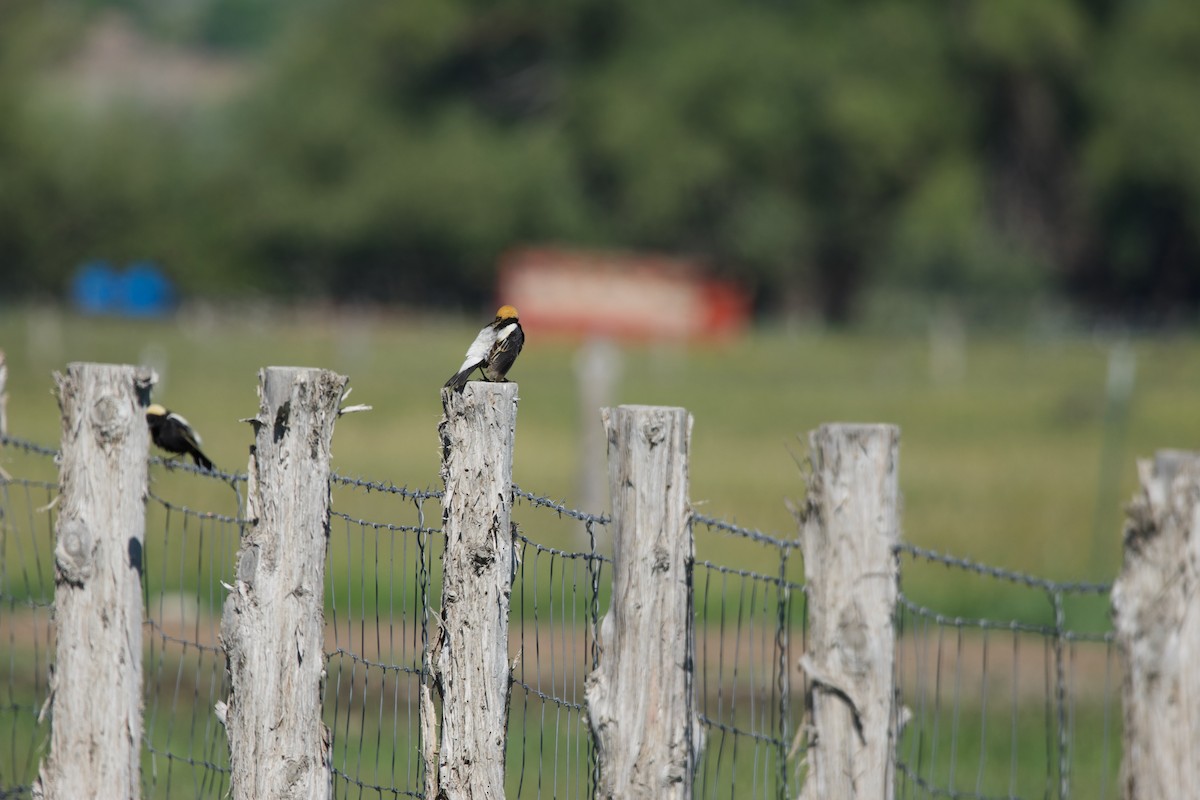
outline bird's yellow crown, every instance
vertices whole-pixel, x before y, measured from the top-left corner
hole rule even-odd
[[[518,311],[513,305],[503,305],[497,310],[496,317],[499,319],[518,319]]]
[[[146,409],[146,414],[156,416],[166,416],[167,410],[161,405],[156,403],[149,405]]]

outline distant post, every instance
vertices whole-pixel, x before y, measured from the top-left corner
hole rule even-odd
[[[693,618],[691,575],[694,547],[690,522],[688,463],[692,419],[685,409],[647,406],[623,406],[601,410],[608,446],[614,556],[612,603],[598,630],[600,664],[586,679],[587,716],[597,745],[600,774],[598,794],[601,798],[647,800],[691,798],[695,769],[703,741],[698,719],[694,669],[695,636]]]
[[[1153,461],[1138,460],[1140,487],[1128,508],[1124,536],[1124,564],[1111,593],[1117,644],[1126,665],[1122,689],[1124,716],[1121,776],[1124,800],[1149,800],[1172,797],[1200,797],[1200,668],[1200,489],[1200,453],[1160,450]]]
[[[604,458],[605,442],[602,428],[596,424],[595,414],[598,410],[612,403],[621,372],[622,354],[614,338],[594,334],[585,339],[575,357],[575,366],[578,390],[580,430],[579,441],[579,507],[593,511],[604,507],[606,496],[606,470]],[[581,522],[579,529],[583,542],[588,540],[588,526]]]
[[[425,796],[457,800],[504,797],[504,774],[511,667],[508,658],[509,609],[514,567],[511,516],[513,499],[512,470],[518,387],[516,383],[469,382],[461,393],[446,389],[441,392],[445,414],[439,429],[442,447],[443,522],[446,544],[443,559],[443,598],[440,630],[430,660],[442,687],[442,726],[436,785],[428,775]],[[433,730],[432,703],[423,703],[422,729],[426,736]],[[432,752],[426,748],[426,770],[433,770]]]
[[[6,357],[4,351],[0,349],[0,437],[7,436],[7,407],[8,395],[6,390],[7,380],[7,368]]]
[[[801,540],[808,605],[808,648],[800,663],[809,687],[811,726],[807,755],[808,773],[800,796],[802,800],[890,800],[894,793],[895,716],[893,712],[893,671],[896,653],[893,617],[898,591],[895,546],[899,542],[898,429],[892,425],[824,425],[810,434],[812,473],[801,521]]]
[[[239,547],[235,585],[226,600],[221,625],[221,640],[226,652],[232,691],[224,715],[230,750],[232,796],[238,800],[275,797],[314,800],[332,797],[329,733],[321,720],[324,678],[324,574],[329,531],[331,437],[347,378],[325,370],[271,366],[259,373],[259,412],[252,421],[256,433],[248,464],[247,517],[253,521]]]
[[[140,761],[142,741],[142,577],[149,434],[143,411],[150,380],[131,366],[72,363],[65,375],[55,374],[62,421],[59,516],[57,522],[55,612],[57,636],[52,688],[50,749],[33,790],[34,797],[69,799],[87,797],[137,798],[140,794]]]

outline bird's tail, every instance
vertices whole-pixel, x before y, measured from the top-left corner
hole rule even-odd
[[[444,384],[444,388],[450,388],[457,392],[462,392],[471,375],[477,367],[473,366],[457,373],[453,376]]]
[[[201,469],[209,471],[216,471],[213,462],[197,448],[194,448],[191,453],[194,463]]]

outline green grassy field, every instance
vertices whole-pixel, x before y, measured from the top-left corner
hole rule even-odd
[[[879,421],[900,425],[905,538],[911,542],[1059,579],[1110,579],[1118,566],[1121,508],[1135,487],[1134,458],[1163,447],[1200,448],[1200,342],[1186,337],[1136,339],[1137,381],[1130,412],[1115,447],[1116,481],[1102,485],[1107,343],[1089,336],[1038,338],[1022,334],[968,340],[961,380],[934,382],[927,338],[763,331],[728,345],[707,347],[646,346],[625,349],[622,380],[613,402],[683,405],[695,416],[691,477],[693,500],[704,513],[790,536],[795,526],[784,500],[803,496],[804,432],[829,421]],[[478,321],[339,313],[250,311],[219,316],[194,313],[169,322],[125,322],[10,309],[0,317],[0,345],[9,355],[9,430],[15,436],[53,444],[58,439],[58,416],[50,373],[71,361],[148,362],[158,366],[163,380],[155,398],[186,415],[203,434],[209,454],[225,469],[244,471],[251,431],[239,420],[255,413],[257,369],[273,363],[328,367],[350,376],[354,402],[371,403],[375,411],[339,420],[333,446],[337,471],[418,487],[437,486],[438,387],[458,363]],[[525,489],[569,501],[575,498],[581,425],[600,425],[595,409],[581,415],[575,389],[574,344],[532,336],[511,376],[522,387],[514,477]]]
[[[1119,563],[1122,507],[1135,489],[1134,459],[1164,447],[1200,449],[1200,342],[1193,338],[1134,338],[1138,377],[1127,416],[1117,420],[1104,399],[1110,342],[1096,337],[1018,333],[967,338],[961,375],[937,374],[927,337],[764,330],[721,347],[642,346],[626,348],[616,403],[680,404],[694,415],[690,493],[701,512],[783,536],[794,536],[795,524],[785,502],[803,497],[804,433],[825,421],[888,422],[900,425],[904,539],[915,544],[1056,580],[1112,580]],[[457,366],[480,321],[368,314],[246,310],[244,314],[189,313],[167,323],[82,319],[50,310],[8,310],[0,318],[0,347],[7,352],[10,434],[54,446],[60,430],[51,374],[73,360],[153,364],[163,378],[155,399],[186,415],[203,434],[208,454],[226,471],[244,471],[252,433],[240,420],[256,413],[256,370],[271,363],[327,367],[350,376],[353,403],[371,403],[375,410],[340,419],[334,439],[335,468],[342,474],[421,488],[438,488],[439,387]],[[912,728],[901,745],[922,777],[944,785],[979,783],[992,793],[1008,791],[1012,773],[1038,762],[1035,777],[1021,777],[1020,790],[1036,796],[1054,767],[1046,753],[1046,684],[1004,706],[965,699],[953,718]],[[514,477],[524,489],[579,505],[577,476],[582,425],[600,425],[596,408],[581,413],[575,387],[576,344],[531,335],[510,377],[521,384]],[[336,626],[381,617],[404,627],[404,658],[413,656],[413,548],[379,553],[380,538],[368,527],[335,519],[327,603]],[[170,530],[160,549],[147,548],[148,608],[172,591],[201,600],[190,620],[211,638],[219,609],[218,579],[236,547],[236,526],[152,506],[155,524]],[[1054,617],[1045,592],[906,559],[902,578],[905,595],[945,616],[1046,624]],[[149,738],[197,758],[213,758],[199,667],[180,671],[188,653],[168,655],[151,697],[167,697],[186,734],[157,728]],[[1081,792],[1112,785],[1114,721],[1101,738],[1095,719],[1109,713],[1115,684],[1072,695],[1072,777]],[[525,593],[514,600],[514,618],[569,631],[585,617],[579,575],[527,555]],[[515,718],[535,732],[510,747],[510,763],[537,764],[536,775],[509,772],[527,797],[564,776],[580,775],[578,730],[549,734],[524,706]],[[725,611],[750,634],[770,636],[774,608],[767,595],[715,578],[697,589],[702,637],[725,642]],[[364,782],[398,780],[384,718],[354,724],[330,711],[342,724],[343,765],[365,759]],[[194,509],[237,516],[237,497],[227,484],[157,468],[151,471],[155,495]],[[740,539],[698,531],[698,555],[713,562],[777,574],[777,553]],[[777,767],[743,744],[738,760],[706,763],[707,795],[726,795],[726,782],[768,784]],[[578,526],[525,504],[517,513],[525,535],[543,544],[580,549]],[[416,524],[413,507],[376,494],[344,501],[338,489],[333,504],[358,518]],[[1093,633],[1107,627],[1107,598],[1066,598],[1067,628]],[[153,796],[166,796],[166,765],[177,771],[171,796],[192,780],[185,764],[147,756]],[[33,556],[5,543],[11,592],[37,595],[12,578]],[[366,685],[342,707],[361,711],[387,693]],[[0,465],[19,477],[32,460],[3,451]],[[1106,663],[1082,662],[1077,674],[1092,687]],[[348,631],[356,653],[376,629]],[[1000,726],[975,744],[958,732]],[[1045,672],[1033,644],[1034,661],[1021,675]],[[40,734],[22,727],[13,740],[36,741]],[[54,477],[49,460],[40,459],[37,477]],[[788,577],[803,579],[798,557],[789,562]],[[376,581],[369,592],[356,574],[369,570]],[[8,763],[29,766],[30,756],[14,752]],[[426,524],[440,523],[440,506],[432,505]],[[46,559],[32,574],[49,580]],[[975,638],[962,662],[979,655]],[[965,680],[981,680],[972,665]]]

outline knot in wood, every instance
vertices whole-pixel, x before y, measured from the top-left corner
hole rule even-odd
[[[643,436],[647,442],[652,448],[662,443],[666,435],[666,427],[663,421],[658,418],[654,418],[647,421],[643,426],[642,432]]]
[[[669,550],[660,545],[656,545],[653,549],[652,558],[652,572],[669,572],[671,567],[671,554]]]
[[[95,541],[88,526],[78,517],[67,517],[60,520],[55,556],[56,565],[62,578],[68,582],[77,585],[81,585],[93,574]]]
[[[472,546],[469,553],[474,573],[477,576],[481,575],[494,563],[496,555],[494,548],[486,544]]]
[[[243,548],[243,551],[239,560],[237,568],[237,580],[243,584],[254,585],[256,582],[260,552],[260,548],[256,545],[251,545]]]
[[[130,411],[128,405],[122,402],[115,396],[111,394],[103,394],[95,402],[90,411],[90,421],[97,440],[102,444],[114,443],[123,439],[129,426]]]
[[[870,671],[872,655],[863,614],[857,604],[851,604],[845,608],[840,616],[838,628],[839,632],[838,640],[843,669],[848,673],[857,677],[865,675]]]

